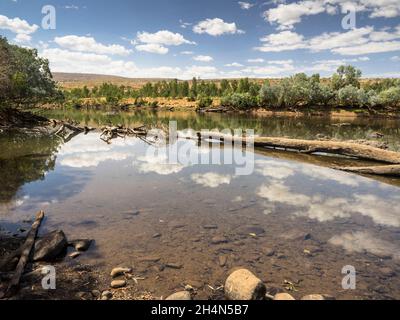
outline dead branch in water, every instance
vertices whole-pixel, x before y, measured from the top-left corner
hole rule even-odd
[[[292,150],[308,154],[323,153],[347,156],[363,160],[369,160],[386,163],[395,164],[400,164],[400,153],[362,144],[358,144],[353,142],[339,141],[329,141],[309,140],[285,138],[273,137],[254,137],[254,146],[259,147],[282,148],[286,150]],[[216,132],[198,132],[197,135],[198,139],[215,139],[224,142],[236,142],[244,144],[252,143],[252,139],[248,139],[245,137],[241,137],[226,135]]]
[[[4,292],[0,291],[0,299],[4,297],[8,297],[14,294],[18,288],[21,276],[23,274],[25,267],[29,260],[32,249],[35,243],[36,238],[39,228],[44,217],[44,211],[40,211],[36,214],[36,218],[28,234],[25,242],[19,251],[21,255],[14,274],[11,279],[5,291]]]
[[[101,136],[100,134],[100,139],[106,142],[106,143],[110,143],[112,139],[119,138],[123,138],[127,136],[131,136],[142,137],[147,135],[147,131],[146,126],[143,125],[135,128],[124,128],[123,126],[111,127],[104,127],[100,130],[102,130]]]
[[[364,174],[379,175],[383,176],[400,177],[400,165],[386,165],[382,166],[378,166],[356,167],[346,167],[340,168],[341,167],[336,167],[334,168],[340,170],[344,171],[357,173]]]

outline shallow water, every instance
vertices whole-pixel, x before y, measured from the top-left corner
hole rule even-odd
[[[273,288],[283,288],[285,279],[294,283],[297,291],[291,293],[297,298],[310,293],[325,293],[340,298],[363,299],[393,298],[400,299],[400,191],[398,182],[390,179],[378,180],[332,170],[323,166],[323,162],[343,163],[351,160],[296,155],[267,150],[250,153],[249,161],[255,170],[249,175],[237,175],[237,166],[230,164],[168,164],[166,160],[171,155],[151,146],[137,138],[115,139],[109,145],[99,139],[99,133],[94,132],[87,135],[80,135],[65,144],[54,138],[30,138],[0,135],[1,156],[0,191],[0,222],[14,232],[39,209],[45,209],[47,216],[42,232],[56,228],[63,229],[69,238],[94,238],[96,246],[78,260],[95,265],[107,275],[113,267],[120,265],[134,266],[135,276],[140,277],[138,288],[151,292],[157,297],[165,296],[189,283],[199,287],[197,298],[221,298],[221,292],[215,289],[222,285],[231,268],[241,266],[249,268]],[[333,125],[344,121],[321,118],[250,118],[234,115],[213,115],[197,116],[189,113],[104,115],[100,113],[85,114],[52,115],[56,117],[72,118],[96,127],[110,121],[132,125],[142,123],[167,123],[171,119],[178,120],[178,129],[254,128],[258,134],[311,138],[320,133],[340,139],[360,139],[375,131],[383,132],[392,149],[399,149],[399,126],[397,121],[366,122],[359,120],[342,127]],[[192,141],[178,140],[177,146],[190,144],[193,159],[214,154],[215,160],[221,149],[195,145]],[[357,273],[355,290],[343,290],[342,285],[342,268],[347,265],[354,266]],[[235,156],[244,156],[240,149],[230,149]]]

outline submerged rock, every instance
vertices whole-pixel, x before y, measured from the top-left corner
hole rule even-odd
[[[225,236],[221,235],[216,235],[218,236],[214,236],[211,240],[211,243],[214,244],[218,244],[227,243],[228,241],[228,240]]]
[[[186,291],[179,291],[181,292],[177,292],[167,297],[165,300],[176,300],[174,301],[181,300],[192,300],[192,298],[190,292]]]
[[[93,240],[85,239],[80,239],[78,240],[74,240],[69,242],[68,245],[73,247],[78,251],[87,251],[90,247],[92,243]]]
[[[299,241],[312,239],[311,238],[311,234],[300,230],[295,229],[291,229],[293,230],[290,230],[281,236],[285,239],[288,240],[295,240]]]
[[[59,257],[64,251],[67,247],[68,243],[67,239],[63,231],[57,230],[45,235],[36,241],[34,248],[33,261],[50,261],[55,259]]]
[[[101,295],[101,300],[108,300],[112,299],[113,295],[110,291],[106,290],[108,291],[103,291]]]
[[[225,292],[226,297],[231,300],[260,300],[264,299],[266,292],[266,288],[262,281],[247,269],[239,269],[230,274],[226,281],[224,286]]]

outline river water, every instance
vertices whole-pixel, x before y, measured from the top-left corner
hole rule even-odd
[[[93,265],[106,275],[114,266],[132,266],[138,281],[133,290],[148,291],[155,297],[165,296],[189,284],[197,288],[197,298],[222,298],[220,287],[233,267],[249,268],[273,290],[284,290],[287,282],[293,283],[291,294],[298,298],[306,294],[317,293],[329,294],[339,299],[400,299],[400,184],[398,179],[378,179],[331,170],[326,166],[351,164],[353,160],[333,157],[302,155],[267,149],[246,152],[251,174],[239,175],[237,164],[209,164],[197,163],[192,159],[218,159],[222,150],[214,143],[200,146],[194,141],[181,139],[170,143],[181,151],[183,146],[190,151],[192,161],[181,163],[167,161],[171,155],[157,144],[137,138],[118,138],[108,144],[100,140],[98,132],[82,134],[66,142],[54,137],[29,137],[0,134],[0,225],[14,233],[29,228],[29,221],[37,210],[44,209],[47,217],[41,233],[58,228],[63,230],[69,238],[93,238],[96,242],[91,250],[78,258],[80,262]],[[252,117],[241,115],[197,115],[193,113],[146,113],[109,114],[98,112],[52,112],[46,116],[72,120],[95,127],[110,123],[136,126],[141,124],[164,125],[176,119],[179,129],[254,129],[256,134],[313,139],[317,134],[337,139],[370,139],[372,132],[381,132],[392,150],[400,150],[400,124],[396,120],[338,119],[315,117]],[[353,266],[356,271],[356,290],[342,288],[344,266]],[[238,159],[245,155],[242,150],[230,146],[224,150]]]

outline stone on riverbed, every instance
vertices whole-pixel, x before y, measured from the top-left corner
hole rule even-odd
[[[73,247],[78,251],[87,251],[91,245],[92,241],[93,240],[85,239],[80,239],[78,240],[74,240],[69,242],[68,245]]]
[[[132,268],[122,267],[117,267],[113,269],[110,274],[112,278],[114,278],[125,274],[126,273],[130,273],[132,272]]]
[[[274,300],[283,300],[287,301],[291,300],[295,300],[295,298],[289,294],[287,293],[277,293],[274,297],[273,301]]]
[[[111,288],[115,289],[125,287],[126,285],[126,281],[124,280],[113,280],[111,283]]]
[[[34,248],[33,261],[50,261],[55,259],[59,257],[63,253],[67,246],[68,242],[64,232],[60,230],[57,230],[45,235],[36,241]]]
[[[260,279],[259,279],[247,269],[239,269],[230,274],[225,283],[225,293],[226,297],[230,300],[262,300],[265,296],[266,290],[265,286]]]
[[[214,244],[218,244],[227,243],[228,241],[228,240],[225,236],[221,235],[217,235],[215,236],[211,239],[211,243]]]
[[[181,292],[177,292],[167,297],[165,300],[171,300],[175,301],[182,300],[192,300],[192,298],[190,292],[186,291],[179,291]]]
[[[101,296],[101,300],[110,300],[113,296],[113,294],[109,291],[106,291],[102,292]]]

